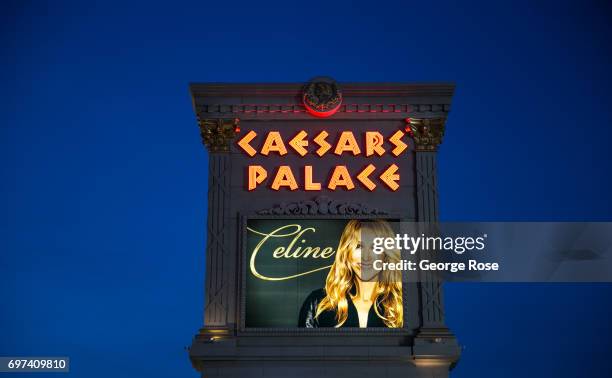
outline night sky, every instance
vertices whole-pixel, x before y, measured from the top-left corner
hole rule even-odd
[[[44,2],[4,1],[0,13],[0,356],[70,356],[72,377],[197,377],[184,350],[202,323],[207,175],[208,156],[201,144],[188,89],[189,82],[302,82],[324,74],[342,82],[455,82],[457,87],[438,160],[441,219],[459,221],[550,220],[612,220],[611,86],[612,13],[609,2],[572,1],[444,2],[247,2],[99,2]],[[612,284],[448,284],[445,292],[447,322],[465,349],[452,377],[605,376],[610,372]]]

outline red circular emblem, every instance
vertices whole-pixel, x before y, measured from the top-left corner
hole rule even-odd
[[[309,113],[317,117],[328,117],[334,114],[340,107],[342,103],[342,95],[335,81],[330,78],[315,78],[308,83],[304,88],[303,93],[303,103]]]

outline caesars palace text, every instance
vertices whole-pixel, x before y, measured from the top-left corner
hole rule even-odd
[[[252,129],[237,141],[237,145],[250,157],[260,154],[264,156],[268,156],[273,153],[284,157],[288,152],[288,146],[302,157],[310,153],[322,157],[328,153],[332,153],[338,156],[345,154],[352,156],[362,155],[366,157],[377,156],[382,156],[388,153],[396,157],[405,152],[409,146],[402,139],[406,134],[403,130],[397,130],[386,139],[379,131],[366,131],[360,144],[352,131],[341,131],[334,145],[328,141],[329,133],[325,130],[310,136],[304,129],[288,140],[284,139],[279,131],[270,131],[266,134],[263,144],[260,149],[256,149],[252,144],[258,134]],[[350,172],[345,165],[338,165],[334,167],[326,186],[330,190],[342,189],[349,190],[355,189],[355,182],[359,183],[368,190],[373,191],[378,186],[375,181],[382,183],[391,191],[396,191],[399,187],[399,167],[393,163],[379,170],[372,162],[358,172]],[[274,190],[285,188],[296,191],[299,187],[295,172],[289,165],[281,165],[277,169],[271,182],[270,188]],[[268,170],[260,165],[248,165],[247,183],[248,190],[253,190],[268,180]],[[307,191],[317,191],[322,189],[322,183],[313,179],[313,165],[304,165],[303,170],[303,179],[302,188]],[[311,142],[318,148],[309,152],[308,147]]]

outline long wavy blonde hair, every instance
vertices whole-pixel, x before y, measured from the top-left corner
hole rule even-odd
[[[393,237],[394,233],[388,223],[382,220],[351,220],[345,227],[341,236],[335,260],[327,276],[325,288],[326,296],[318,305],[315,317],[328,310],[336,311],[337,328],[343,325],[348,318],[348,307],[347,294],[354,298],[360,295],[359,291],[358,278],[351,267],[353,249],[360,243],[361,230],[366,229],[381,237]],[[380,317],[388,328],[398,328],[403,326],[403,313],[402,292],[401,271],[382,270],[376,280],[377,284],[375,288],[376,299],[373,305],[376,315]],[[398,262],[400,258],[399,250],[386,250],[382,257],[384,262]],[[384,310],[382,315],[379,308]]]

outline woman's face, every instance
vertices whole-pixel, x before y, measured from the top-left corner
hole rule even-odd
[[[357,278],[363,281],[372,281],[375,279],[379,272],[373,269],[373,262],[380,257],[373,253],[372,243],[374,236],[372,230],[366,229],[362,229],[361,232],[358,232],[355,239],[351,245],[350,257],[351,267]]]

